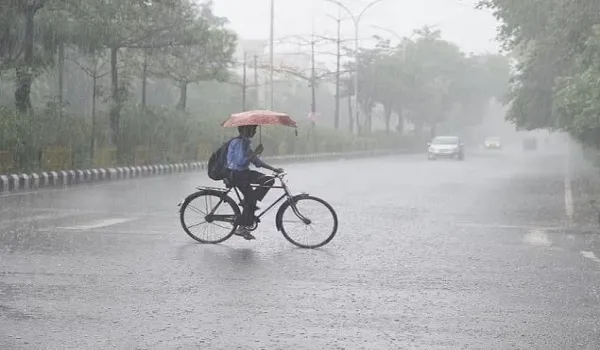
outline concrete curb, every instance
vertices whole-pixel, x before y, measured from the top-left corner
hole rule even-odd
[[[74,170],[67,170],[25,174],[16,174],[0,175],[0,194],[36,190],[42,188],[58,188],[84,184],[140,178],[206,170],[207,162],[188,162],[190,163],[161,164],[146,166],[139,166]],[[339,158],[354,158],[389,155],[407,153],[407,150],[376,150],[368,151],[324,153],[303,155],[291,155],[266,157],[262,159],[274,162],[285,163],[325,160]]]

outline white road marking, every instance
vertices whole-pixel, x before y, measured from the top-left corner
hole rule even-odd
[[[84,233],[93,234],[108,235],[106,234],[115,235],[163,235],[172,233],[172,228],[163,231],[157,230],[150,230],[144,229],[134,230],[130,230],[110,229],[109,231],[105,230],[100,231],[97,229],[89,230],[91,229],[85,229],[75,228],[63,229],[63,232],[57,232],[58,228],[46,228],[35,231],[42,233],[65,234]]]
[[[535,230],[531,230],[524,236],[523,241],[526,243],[537,246],[549,246],[553,245],[548,235],[544,230],[536,229]]]
[[[31,210],[36,212],[40,212],[63,213],[71,215],[85,215],[94,214],[110,216],[111,215],[120,215],[134,217],[142,217],[165,218],[165,219],[172,218],[178,219],[179,211],[175,204],[172,205],[173,210],[171,211],[175,214],[167,214],[163,211],[164,212],[157,212],[153,211],[143,212],[116,211],[79,209],[75,209],[47,208],[36,208]]]
[[[108,227],[135,220],[132,218],[115,218],[113,219],[108,219],[97,221],[87,225],[82,225],[66,227],[56,227],[56,229],[67,230],[78,230],[82,231]]]
[[[565,211],[567,218],[568,222],[571,223],[574,215],[573,195],[572,193],[571,180],[570,167],[569,156],[567,156],[567,160],[565,162],[565,174],[564,185],[565,191],[564,189],[565,203]]]
[[[464,227],[483,228],[488,228],[511,229],[530,230],[534,230],[553,231],[562,230],[563,228],[559,226],[552,226],[546,227],[526,225],[513,225],[495,224],[473,223],[468,223],[453,223],[454,226]]]
[[[70,217],[77,216],[77,213],[67,213],[59,214],[55,213],[53,214],[47,214],[28,216],[22,216],[16,215],[10,218],[0,220],[0,224],[8,224],[19,223],[17,224],[25,223],[29,223],[37,221],[50,220],[62,219]]]
[[[597,257],[596,257],[594,253],[590,251],[580,251],[581,255],[595,262],[600,263],[600,259]]]

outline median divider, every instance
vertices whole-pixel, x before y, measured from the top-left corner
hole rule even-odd
[[[140,166],[132,166],[78,170],[67,170],[16,174],[0,175],[0,194],[37,190],[43,188],[56,188],[67,187],[84,184],[140,178],[206,170],[208,162],[191,162],[172,164],[163,164]],[[275,156],[263,157],[264,160],[271,161],[275,163],[291,163],[317,161],[345,158],[355,158],[381,156],[407,153],[407,150],[373,150],[368,151],[321,153],[314,154]]]

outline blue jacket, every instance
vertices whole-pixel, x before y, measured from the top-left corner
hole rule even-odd
[[[265,164],[255,155],[252,159],[248,156],[251,150],[251,142],[250,138],[237,137],[231,140],[228,147],[227,158],[227,168],[234,171],[241,171],[248,170],[251,162],[254,165],[259,168]]]

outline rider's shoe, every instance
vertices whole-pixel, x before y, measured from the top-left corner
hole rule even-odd
[[[245,226],[239,226],[234,233],[234,234],[242,237],[247,240],[252,240],[256,238],[251,234],[249,229]]]

